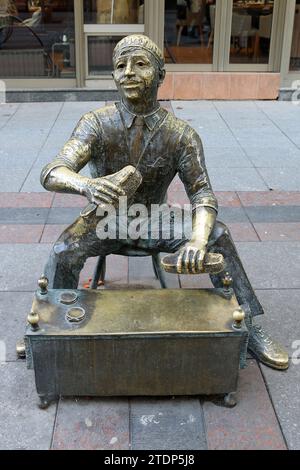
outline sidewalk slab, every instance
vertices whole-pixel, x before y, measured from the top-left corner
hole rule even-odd
[[[241,168],[235,168],[234,171],[230,168],[211,168],[209,172],[210,179],[213,187],[215,191],[263,191],[267,189],[267,186],[260,175],[255,168],[250,168],[245,169]]]
[[[14,193],[19,192],[25,179],[26,179],[28,170],[20,169],[1,169],[0,176],[0,186],[2,191],[7,193],[11,192]]]
[[[257,290],[256,293],[265,311],[265,315],[256,318],[256,323],[261,324],[272,337],[280,342],[286,349],[291,357],[295,350],[292,346],[294,341],[300,340],[299,314],[300,296],[300,289],[287,289],[283,290],[279,289],[273,290]]]
[[[39,208],[18,207],[14,208],[0,208],[0,224],[9,224],[22,225],[22,224],[29,225],[27,224],[36,225],[44,225],[47,220],[49,212],[49,208]]]
[[[300,450],[300,365],[293,365],[292,363],[289,370],[284,372],[279,372],[262,365],[261,368],[266,381],[269,392],[272,398],[272,401],[288,446],[289,450]]]
[[[207,448],[202,408],[199,400],[195,398],[139,398],[130,400],[131,418],[130,422],[131,428],[132,450],[149,450],[153,449],[162,450],[203,450]]]
[[[256,289],[300,289],[299,267],[300,263],[300,242],[253,242],[249,243],[237,242],[238,252],[240,256],[253,287]]]
[[[50,208],[52,204],[54,198],[54,194],[49,192],[45,193],[11,193],[1,192],[0,203],[0,208],[22,208],[23,211],[25,207],[31,209],[35,208]]]
[[[300,191],[295,191],[291,192],[287,191],[273,191],[255,192],[251,192],[241,191],[243,192],[238,192],[238,196],[241,202],[244,207],[249,206],[300,206]]]
[[[23,339],[27,322],[27,317],[31,310],[34,296],[33,292],[0,292],[0,315],[3,321],[5,317],[5,328],[2,329],[0,336],[0,340],[4,341],[6,349],[6,362],[17,361],[16,348],[17,342]]]
[[[207,435],[208,449],[214,450],[284,450],[286,446],[275,414],[266,389],[260,370],[255,361],[250,360],[247,369],[240,372],[240,377],[238,389],[238,403],[236,407],[232,409],[227,409],[210,402],[204,402],[203,406]]]
[[[266,182],[269,188],[276,190],[299,191],[300,185],[300,176],[299,167],[284,167],[283,165],[279,168],[259,168],[258,171],[261,176]]]
[[[31,292],[37,289],[37,282],[43,272],[52,245],[30,244],[20,244],[16,245],[12,244],[0,244],[0,257],[1,261],[0,272],[0,291],[27,291]]]
[[[61,399],[59,403],[54,432],[53,437],[52,450],[129,450],[129,407],[127,398],[119,399],[78,398],[73,399]]]
[[[292,223],[287,222],[281,223],[255,223],[253,224],[257,233],[258,233],[260,240],[265,241],[300,241],[300,222],[296,222]]]
[[[261,207],[263,206],[255,207],[248,207],[250,206],[244,208],[245,212],[252,222],[253,223],[272,223],[295,222],[300,222],[300,206],[277,206]]]
[[[0,390],[0,450],[47,450],[50,448],[56,410],[56,405],[51,406],[48,410],[40,410],[38,406],[39,401],[35,390],[34,373],[26,369],[25,361],[16,363],[14,362],[0,364],[1,385]]]
[[[14,224],[8,225],[0,224],[0,243],[39,243],[44,229],[44,225],[18,225]]]

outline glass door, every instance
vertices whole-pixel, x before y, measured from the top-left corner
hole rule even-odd
[[[144,33],[144,28],[145,4],[144,0],[84,0],[84,30],[86,54],[86,80],[101,78],[110,77],[113,69],[112,60],[112,53],[117,42],[127,35],[137,33]]]
[[[279,18],[279,0],[229,0],[228,4],[229,12],[230,31],[229,46],[229,56],[225,62],[225,70],[230,71],[274,71],[274,61],[276,45],[276,31]]]
[[[289,71],[293,73],[298,72],[300,77],[300,0],[297,0],[295,7],[295,11],[293,29],[293,33],[291,51],[290,58]]]

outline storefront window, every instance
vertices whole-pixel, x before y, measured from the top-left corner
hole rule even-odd
[[[85,24],[144,24],[144,1],[138,0],[84,0],[84,20]]]
[[[167,63],[184,64],[212,64],[213,57],[214,34],[216,11],[216,0],[166,0],[165,5],[165,57]]]
[[[300,71],[300,0],[297,0],[295,12],[294,26],[293,35],[292,46],[290,64],[290,71]]]
[[[268,64],[269,60],[270,48],[272,29],[274,5],[273,1],[260,0],[256,1],[252,1],[234,0],[233,4],[230,53],[230,62],[242,64],[247,63]]]
[[[72,0],[0,0],[0,77],[5,78],[38,78],[42,77],[55,78],[75,78],[74,1]]]
[[[104,37],[98,36],[88,36],[88,65],[89,69],[88,71],[90,76],[106,75],[110,75],[113,70],[112,57],[114,49],[117,43],[121,40],[123,36]]]

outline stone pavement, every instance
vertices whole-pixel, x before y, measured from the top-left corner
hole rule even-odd
[[[15,343],[22,335],[36,285],[52,245],[65,226],[72,222],[85,202],[81,197],[46,193],[38,182],[41,167],[54,157],[83,113],[105,103],[67,103],[8,104],[0,106],[0,312],[1,317],[0,348],[4,360],[0,365],[0,449],[217,449],[300,449],[300,365],[293,364],[287,372],[276,372],[248,358],[248,367],[240,373],[239,402],[235,409],[226,409],[198,398],[63,399],[45,411],[38,410],[33,373],[27,370],[24,362],[16,360]],[[220,219],[229,225],[250,278],[267,313],[261,323],[286,346],[291,356],[296,352],[294,341],[300,341],[299,311],[300,297],[300,108],[289,102],[176,102],[162,104],[179,117],[187,120],[200,134],[203,140],[209,173],[220,204]],[[158,287],[148,258],[134,259],[112,257],[108,259],[107,287],[141,286]],[[171,277],[172,286],[187,287],[210,286],[207,277]],[[181,182],[177,179],[173,182],[169,195],[169,202],[187,202]],[[81,278],[81,287],[91,275],[95,260],[88,260]]]

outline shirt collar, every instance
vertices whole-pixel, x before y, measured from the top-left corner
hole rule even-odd
[[[146,115],[143,116],[145,123],[150,131],[152,131],[165,115],[165,111],[159,106],[155,111],[150,114]],[[134,122],[137,115],[132,113],[133,112],[129,111],[122,101],[120,103],[116,103],[120,112],[121,112],[124,121],[127,128],[131,128]]]

